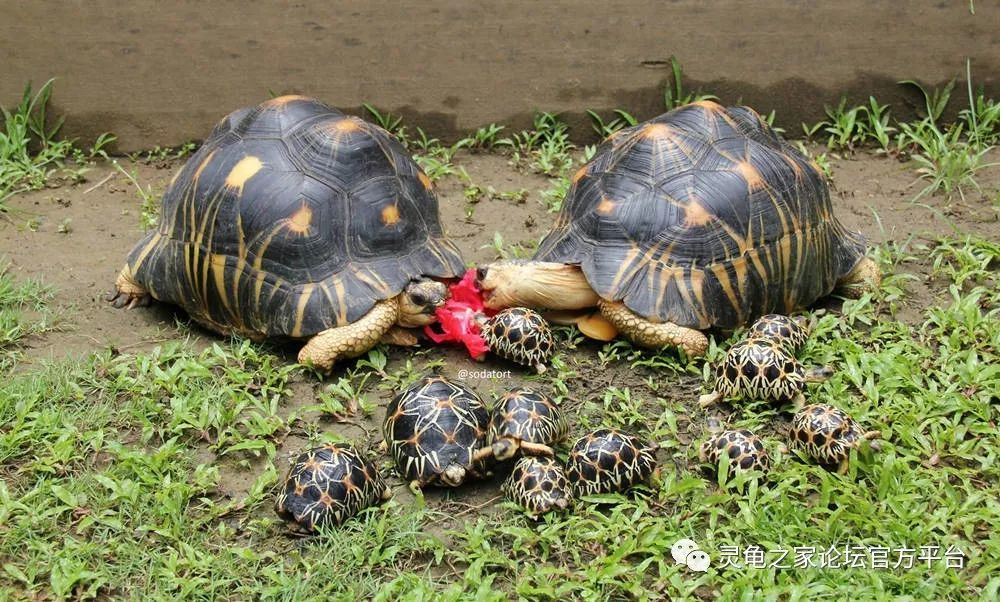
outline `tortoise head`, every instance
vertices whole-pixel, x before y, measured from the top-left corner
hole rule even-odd
[[[435,310],[447,301],[449,294],[447,286],[440,282],[426,278],[422,278],[409,283],[399,297],[399,316],[397,321],[400,326],[407,327],[418,327],[433,323],[435,319]]]
[[[518,447],[510,438],[501,438],[491,445],[494,458],[498,461],[504,461],[512,458],[516,454]]]
[[[441,473],[440,478],[445,485],[453,487],[459,487],[464,481],[468,471],[465,467],[458,464],[452,463]]]
[[[530,307],[555,310],[566,309],[579,309],[597,306],[598,298],[578,266],[562,263],[535,261],[504,260],[477,267],[476,280],[482,292],[485,306],[491,309],[502,309],[510,307]]]

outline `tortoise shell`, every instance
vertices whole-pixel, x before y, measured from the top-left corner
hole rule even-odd
[[[629,309],[648,319],[696,329],[737,327],[760,315],[807,306],[832,291],[838,280],[849,273],[862,258],[866,244],[860,234],[849,231],[834,217],[827,184],[817,165],[780,138],[753,110],[746,107],[726,107],[707,101],[687,105],[644,123],[618,131],[599,146],[593,159],[576,173],[551,233],[542,242],[533,259],[580,265],[591,287],[604,299],[623,302]]]
[[[540,514],[555,510],[565,510],[572,502],[572,489],[564,471],[557,461],[551,458],[525,456],[517,462],[508,478],[503,484],[502,489],[510,500],[520,505],[533,514]]]
[[[520,364],[538,367],[548,361],[554,351],[554,340],[550,327],[544,318],[536,311],[520,307],[504,309],[488,319],[482,329],[482,336],[491,352]]]
[[[258,338],[262,336],[308,337],[326,329],[355,322],[381,300],[395,297],[411,280],[423,276],[452,278],[465,271],[458,249],[442,233],[436,196],[429,180],[394,137],[381,128],[306,97],[285,96],[228,114],[175,176],[162,198],[160,225],[137,244],[126,259],[136,282],[157,299],[183,307],[194,319],[216,331]]]
[[[582,437],[574,444],[566,463],[567,476],[578,495],[612,492],[622,492],[650,477],[656,466],[655,447],[638,437],[613,429],[601,429]]]
[[[742,340],[730,348],[721,364],[717,367],[715,389],[725,399],[767,400],[777,402],[793,401],[801,392],[805,384],[805,370],[799,362],[776,342],[762,339]]]
[[[390,496],[391,492],[374,464],[366,459],[349,444],[330,444],[307,451],[298,456],[286,477],[275,505],[276,514],[285,519],[293,521],[307,531],[314,531],[319,527],[327,525],[339,525],[352,516]]]
[[[422,378],[395,397],[387,407],[383,430],[390,454],[403,478],[425,484],[457,486],[468,477],[481,475],[485,472],[482,463],[473,460],[474,455],[487,444],[489,412],[476,393],[464,386],[439,376]],[[456,468],[459,476],[455,479],[450,478]]]
[[[808,338],[809,332],[804,320],[794,318],[778,314],[767,314],[756,320],[749,328],[747,334],[747,339],[764,339],[776,342],[790,353],[795,354],[800,350]]]
[[[507,391],[494,407],[491,413],[489,435],[492,444],[506,439],[533,444],[551,446],[566,438],[569,428],[567,421],[554,401],[544,394],[522,387],[516,387]]]
[[[765,473],[770,467],[770,458],[761,439],[749,430],[743,429],[727,430],[711,435],[701,446],[699,456],[700,461],[704,463],[710,463],[713,467],[717,466],[721,457],[725,454],[730,458],[730,466],[735,470],[747,471],[752,470],[759,470]]]
[[[859,423],[844,411],[826,404],[812,404],[803,408],[793,417],[790,434],[792,448],[801,450],[821,463],[836,464],[848,460],[851,449],[859,447],[862,441],[877,435],[877,432],[866,433]]]

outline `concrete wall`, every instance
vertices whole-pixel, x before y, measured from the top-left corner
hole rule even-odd
[[[107,130],[118,135],[121,152],[205,137],[212,124],[230,110],[266,99],[270,91],[308,93],[347,110],[357,110],[366,101],[399,114],[440,136],[451,137],[491,122],[526,125],[535,110],[561,111],[570,119],[578,139],[592,136],[583,111],[622,107],[645,119],[660,112],[669,56],[679,57],[691,87],[700,86],[730,102],[742,101],[765,113],[773,108],[792,134],[800,133],[799,122],[819,120],[825,103],[835,103],[843,93],[860,102],[871,92],[901,113],[917,98],[894,82],[911,77],[935,86],[964,75],[966,57],[972,58],[974,82],[996,97],[1000,83],[1000,2],[977,0],[973,16],[966,1],[871,0],[649,1],[490,1],[357,2],[305,0],[292,2],[0,1],[0,103],[9,106],[17,100],[26,82],[56,77],[54,108],[66,115],[66,133],[86,138]]]

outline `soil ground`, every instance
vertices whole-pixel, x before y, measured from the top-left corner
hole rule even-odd
[[[133,185],[109,163],[94,166],[84,183],[20,195],[10,201],[10,221],[0,224],[0,254],[9,260],[15,275],[37,279],[54,287],[59,328],[30,340],[19,370],[29,369],[35,363],[81,356],[108,347],[129,353],[147,350],[170,340],[189,338],[197,345],[208,345],[220,338],[188,323],[184,313],[162,305],[128,311],[115,310],[103,300],[132,245],[138,240],[141,202]],[[859,153],[845,159],[831,158],[835,212],[847,227],[863,232],[875,245],[891,241],[911,248],[958,231],[1000,241],[995,195],[1000,187],[1000,167],[991,167],[976,176],[985,193],[967,193],[965,201],[934,196],[915,204],[910,201],[924,185],[917,182],[913,166],[888,157]],[[449,176],[437,182],[444,224],[470,264],[495,260],[496,252],[490,243],[498,232],[507,247],[519,243],[530,249],[545,233],[554,216],[543,206],[539,192],[549,187],[548,178],[514,168],[505,155],[461,152],[454,159],[476,185],[500,192],[527,190],[523,203],[485,195],[470,214],[460,179]],[[632,369],[626,361],[602,366],[597,358],[603,344],[571,339],[564,381],[569,390],[560,396],[573,421],[589,403],[599,403],[606,387],[656,388],[655,395],[671,397],[692,409],[688,416],[678,416],[678,429],[683,435],[686,423],[702,419],[693,402],[703,386],[700,376],[670,377],[669,387],[660,386],[664,375],[649,368]],[[476,364],[458,349],[425,346],[421,351],[390,349],[389,367],[399,367],[412,358],[417,369],[434,360],[443,360],[442,373],[452,378],[471,373],[465,381],[487,398],[523,382],[539,382],[518,366],[494,359]],[[498,480],[477,482],[459,490],[429,492],[427,504],[450,515],[449,523],[470,513],[488,512],[499,496]],[[381,439],[382,410],[394,391],[380,388],[368,394],[373,413],[341,423],[317,417],[321,429],[335,431],[373,450]],[[931,279],[929,265],[905,261],[900,267],[918,276],[908,284],[908,299],[896,317],[912,323],[947,290]],[[118,159],[127,170],[135,170],[139,183],[161,194],[180,162],[153,164]],[[341,366],[324,382],[307,373],[297,376],[293,397],[284,401],[289,412],[318,403],[316,397],[328,381],[335,381],[345,368]],[[222,467],[222,494],[236,497],[246,492],[254,465]],[[293,429],[281,447],[279,467],[306,444],[306,433]],[[296,346],[283,346],[277,352],[290,363],[295,361]],[[472,378],[473,373],[486,370],[500,370],[500,377]],[[395,479],[394,489],[403,501],[411,494]],[[998,162],[1000,154],[995,150],[986,162]]]

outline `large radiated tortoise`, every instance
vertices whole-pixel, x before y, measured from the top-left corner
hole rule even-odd
[[[221,121],[200,149],[174,177],[162,199],[159,227],[145,236],[130,253],[109,299],[118,307],[142,305],[154,299],[183,307],[194,320],[214,331],[253,338],[280,337],[308,340],[298,358],[326,370],[338,359],[362,354],[384,337],[395,342],[415,342],[413,336],[394,327],[417,327],[433,322],[435,309],[447,299],[447,286],[430,278],[451,278],[461,276],[465,268],[457,248],[444,237],[432,184],[394,137],[381,128],[305,97],[284,96],[232,113]]]
[[[732,329],[770,312],[787,313],[810,304],[839,287],[845,295],[856,296],[879,285],[879,267],[866,256],[863,236],[847,230],[834,216],[827,184],[817,165],[776,135],[757,113],[746,107],[725,107],[706,101],[687,105],[609,137],[598,149],[593,159],[576,173],[552,231],[545,238],[531,261],[503,261],[480,267],[477,276],[488,308],[523,306],[554,310],[600,309],[576,320],[584,334],[607,341],[620,332],[637,344],[648,347],[679,346],[690,355],[703,355],[709,343],[701,331],[713,327]]]

